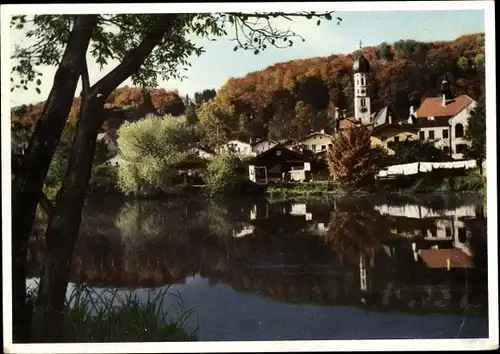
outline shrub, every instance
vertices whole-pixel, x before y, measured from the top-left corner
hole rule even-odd
[[[186,153],[190,139],[190,132],[184,117],[173,117],[168,115],[163,117],[149,116],[135,122],[127,122],[122,125],[119,130],[118,144],[123,162],[118,166],[118,187],[125,192],[135,191],[140,187],[154,187],[162,189],[172,185],[172,179],[177,175],[177,171],[171,166],[180,162],[186,157]]]
[[[238,173],[238,169],[242,167],[242,162],[236,154],[230,153],[223,153],[214,157],[209,163],[204,177],[206,184],[208,193],[211,195],[226,195],[234,193],[241,186],[248,181],[247,177],[241,173]]]

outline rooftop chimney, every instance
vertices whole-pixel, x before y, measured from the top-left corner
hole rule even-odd
[[[338,107],[335,107],[335,113],[334,117],[335,119],[339,119],[340,118],[340,114],[339,109]]]
[[[443,94],[442,97],[442,101],[441,105],[444,107],[446,107],[447,99],[445,94]]]
[[[410,105],[409,110],[409,114],[411,118],[412,115],[415,116],[415,110],[413,105]]]

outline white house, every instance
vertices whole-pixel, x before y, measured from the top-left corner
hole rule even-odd
[[[107,160],[106,163],[114,167],[116,167],[124,163],[122,157],[118,154],[113,157]]]
[[[325,133],[323,129],[319,132],[315,132],[310,134],[303,139],[300,143],[304,148],[313,152],[316,153],[327,150],[327,148],[331,148],[333,136]]]
[[[451,155],[455,159],[462,159],[464,153],[470,144],[464,137],[467,126],[467,122],[472,110],[477,106],[477,102],[468,96],[464,95],[452,97],[448,82],[443,79],[442,86],[442,97],[425,98],[418,109],[414,114],[418,131],[419,140],[432,141],[436,147]]]
[[[252,150],[252,146],[248,143],[242,141],[236,140],[232,140],[220,146],[220,151],[223,152],[233,152],[242,156],[246,157],[255,156],[255,155]]]
[[[269,138],[265,138],[263,139],[258,140],[255,142],[251,143],[252,149],[253,152],[258,155],[272,148],[278,144],[279,143]]]

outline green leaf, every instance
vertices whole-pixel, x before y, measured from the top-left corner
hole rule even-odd
[[[39,79],[37,79],[36,83],[37,85],[41,85],[41,80]]]
[[[238,50],[238,46],[235,46],[233,49],[233,51],[237,51]]]
[[[331,14],[326,14],[325,17],[326,20],[331,20],[332,18]]]
[[[306,17],[307,19],[311,19],[312,17],[312,15],[311,14],[307,14]]]
[[[255,55],[259,54],[259,50],[257,48],[254,52]]]
[[[37,93],[40,94],[41,94],[41,92],[40,88],[37,87],[36,90]]]
[[[318,27],[321,23],[321,21],[319,20],[317,20],[317,23],[316,23]]]
[[[23,86],[24,91],[25,90],[28,90],[28,87],[27,86]]]

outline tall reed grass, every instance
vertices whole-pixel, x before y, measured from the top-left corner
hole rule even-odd
[[[161,289],[154,297],[149,293],[146,302],[141,302],[139,298],[130,291],[123,295],[116,289],[99,292],[84,285],[77,285],[66,298],[64,313],[64,331],[61,342],[138,342],[171,341],[197,341],[198,324],[194,329],[188,322],[194,314],[194,308],[187,309],[181,295],[177,293],[170,292],[168,287]],[[167,295],[175,297],[174,308],[167,310],[162,306]],[[34,304],[37,294],[37,287],[28,289],[27,298],[28,303]],[[171,311],[178,312],[173,315]]]

